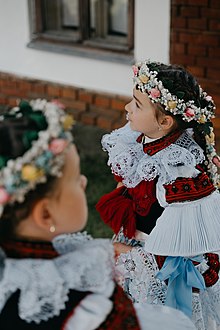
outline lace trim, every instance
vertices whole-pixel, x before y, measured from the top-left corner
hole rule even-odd
[[[41,259],[18,259],[2,258],[0,264],[0,274],[2,273],[0,284],[0,312],[9,298],[16,290],[20,290],[20,296],[18,309],[20,318],[28,322],[34,322],[39,323],[59,314],[61,310],[65,308],[65,302],[67,301],[69,290],[74,289],[82,291],[89,291],[95,293],[101,293],[107,297],[111,296],[114,286],[112,279],[113,259],[113,249],[109,240],[92,240],[84,234],[63,235],[55,240],[55,245],[57,249],[65,254],[51,260]]]
[[[116,261],[116,277],[118,282],[133,302],[142,304],[142,303],[147,302],[153,304],[164,304],[166,295],[167,288],[166,283],[155,280],[155,275],[159,269],[155,257],[149,253],[145,253],[141,247],[136,247],[141,243],[137,240],[136,245],[129,253],[121,254]],[[192,309],[193,311],[192,320],[197,330],[202,330],[213,329],[209,325],[210,319],[212,323],[220,326],[220,280],[218,280],[216,284],[199,293],[193,293],[192,298]],[[205,258],[202,263],[195,267],[203,274],[208,268],[207,261]],[[125,241],[123,240],[123,236],[121,233],[113,239],[115,240],[123,242],[129,245],[135,246],[135,240]]]
[[[142,144],[136,142],[138,132],[131,131],[129,123],[122,128],[104,136],[102,142],[103,149],[108,152],[109,156],[108,165],[111,167],[114,174],[123,178],[123,182],[125,186],[130,188],[134,187],[143,180],[152,180],[159,176],[161,177],[162,183],[169,183],[174,181],[178,177],[194,177],[200,173],[195,167],[198,164],[202,163],[204,159],[204,155],[203,151],[186,131],[172,144],[155,154],[151,156],[144,153]]]

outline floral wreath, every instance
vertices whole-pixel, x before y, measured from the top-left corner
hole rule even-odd
[[[133,79],[134,83],[142,93],[147,93],[148,96],[153,103],[159,103],[164,106],[165,110],[174,115],[180,115],[184,121],[189,122],[193,120],[197,122],[200,126],[199,130],[205,137],[208,162],[207,166],[210,178],[216,187],[220,190],[220,176],[218,173],[218,168],[220,168],[220,157],[217,155],[215,147],[215,138],[211,121],[215,116],[214,112],[216,108],[211,96],[209,95],[199,86],[200,92],[200,100],[206,102],[201,102],[207,105],[203,107],[199,107],[196,105],[194,100],[184,101],[183,97],[184,93],[180,91],[176,93],[177,95],[171,93],[168,89],[164,87],[163,81],[157,78],[158,72],[158,66],[163,63],[157,62],[153,62],[147,59],[146,61],[137,63],[132,67],[134,76]],[[169,85],[169,81],[166,81],[166,85]]]
[[[35,134],[35,138],[28,137],[30,148],[21,156],[14,159],[5,160],[3,156],[0,156],[0,216],[2,215],[5,205],[17,202],[22,203],[27,193],[35,188],[37,184],[46,182],[48,176],[61,177],[63,168],[65,151],[72,141],[72,135],[70,131],[74,122],[72,117],[63,111],[64,106],[56,100],[49,102],[45,100],[37,99],[29,102],[25,101],[21,101],[18,107],[12,108],[5,116],[1,116],[0,119],[2,121],[9,116],[10,117],[19,118],[23,116],[30,117],[39,125],[42,120],[45,122],[44,129]]]
[[[159,103],[164,105],[166,111],[170,112],[174,115],[181,115],[183,120],[188,122],[194,120],[200,123],[204,123],[215,117],[214,113],[215,107],[214,103],[211,96],[207,95],[207,93],[200,88],[200,98],[207,100],[207,105],[203,108],[197,106],[194,100],[190,100],[186,102],[183,99],[184,93],[178,92],[178,96],[171,93],[168,89],[164,87],[163,82],[157,78],[158,73],[157,69],[157,65],[162,64],[158,62],[152,62],[149,60],[142,62],[138,63],[132,67],[134,75],[134,82],[142,92],[147,92],[148,96],[153,103]],[[149,69],[153,65],[154,70]]]

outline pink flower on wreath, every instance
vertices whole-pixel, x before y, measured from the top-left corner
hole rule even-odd
[[[212,97],[208,95],[205,97],[206,101],[212,101]]]
[[[49,145],[49,150],[55,155],[57,155],[63,152],[63,151],[66,147],[68,142],[66,141],[68,140],[62,139],[56,138],[58,139],[53,139]]]
[[[154,98],[156,98],[160,97],[161,93],[160,92],[157,88],[154,88],[150,90],[150,96]]]
[[[7,203],[10,198],[10,196],[7,192],[3,187],[0,187],[0,205]]]
[[[132,68],[134,75],[137,76],[138,70],[137,66],[133,65]]]
[[[52,101],[51,99],[51,103],[52,103],[56,105],[61,109],[65,109],[65,105],[57,99],[53,99]]]
[[[212,159],[212,161],[214,164],[215,165],[219,168],[220,168],[220,157],[216,155],[216,157],[215,155]]]
[[[187,109],[186,107],[185,114],[187,117],[194,117],[195,115],[195,111],[191,108],[188,107]]]

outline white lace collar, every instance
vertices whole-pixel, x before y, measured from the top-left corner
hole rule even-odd
[[[88,236],[83,233],[63,235],[57,237],[53,242],[56,249],[61,255],[58,257],[50,260],[40,259],[15,259],[5,258],[3,252],[0,257],[0,312],[11,295],[18,290],[20,290],[19,306],[18,307],[20,318],[28,322],[32,321],[39,323],[43,320],[45,321],[54,316],[59,315],[60,311],[65,308],[65,302],[67,301],[69,290],[73,289],[97,293],[101,292],[108,297],[112,293],[114,286],[112,279],[113,259],[113,248],[109,240],[105,239],[97,239],[93,240]]]
[[[186,130],[176,141],[165,148],[150,156],[143,151],[143,145],[136,141],[140,134],[141,133],[131,130],[129,123],[123,127],[103,136],[102,141],[103,149],[108,152],[109,157],[108,164],[111,168],[114,174],[123,178],[123,182],[126,187],[131,188],[136,186],[143,180],[152,180],[159,176],[162,178],[163,182],[172,182],[178,177],[192,177],[198,175],[199,171],[195,169],[196,165],[200,163],[204,160],[204,152],[193,139],[190,133]]]

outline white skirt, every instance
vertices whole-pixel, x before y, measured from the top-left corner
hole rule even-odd
[[[145,244],[144,250],[157,255],[172,256],[194,256],[210,252],[220,251],[220,195],[217,191],[210,195],[199,200],[190,202],[176,203],[171,204],[165,208],[162,214],[158,219],[156,225],[150,234]]]

